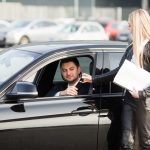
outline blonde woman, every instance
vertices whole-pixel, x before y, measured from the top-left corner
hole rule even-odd
[[[142,9],[139,9],[134,11],[129,14],[128,22],[129,26],[129,31],[131,32],[133,41],[133,56],[134,56],[131,61],[137,65],[137,66],[142,68],[150,72],[150,17],[147,11],[146,11]],[[138,135],[139,141],[140,150],[150,150],[150,87],[147,88],[142,90],[143,91],[137,91],[135,86],[134,91],[129,91],[134,99],[131,99],[131,101],[136,101],[136,108],[134,114],[135,112],[135,120],[138,131]],[[127,120],[126,120],[127,122],[129,121]]]
[[[136,106],[134,99],[132,102],[133,97],[131,95],[128,91],[125,91],[124,101],[123,102],[121,101],[117,103],[113,104],[113,101],[110,105],[112,106],[109,109],[109,114],[114,117],[112,117],[110,127],[107,135],[108,149],[109,150],[120,150],[120,146],[121,144],[121,149],[127,149],[129,150],[133,148],[134,141],[133,140],[133,133],[131,135],[131,132],[133,132],[132,127],[133,111],[134,113],[135,104]],[[95,77],[92,81],[92,77],[84,73],[83,75],[82,73],[83,84],[84,82],[88,82],[92,83],[95,88],[101,85],[102,82],[106,82],[113,81],[114,78],[120,68],[126,59],[130,61],[131,61],[133,54],[132,48],[132,44],[130,44],[127,48],[119,64],[119,67],[111,71],[98,76],[96,79]],[[126,122],[124,123],[123,123],[125,131],[126,132],[122,131],[122,126],[121,122]],[[121,140],[121,135],[123,135],[122,138],[124,140]],[[123,111],[123,116],[122,114]]]
[[[133,127],[135,122],[136,125],[138,130],[140,150],[150,150],[150,87],[147,88],[142,91],[137,91],[135,86],[135,89],[132,91],[127,91],[125,95],[122,113],[122,134],[121,149],[124,150],[133,150],[134,148],[134,132]],[[133,56],[131,53],[131,59],[129,58],[130,61],[134,63],[138,66],[150,72],[150,17],[147,11],[146,11],[142,9],[138,9],[130,13],[129,16],[128,22],[129,26],[129,31],[131,32],[132,36],[133,44],[132,42]],[[96,80],[92,81],[94,85],[96,81],[97,85],[101,80],[100,79]],[[126,60],[129,57],[125,56]],[[121,61],[124,61],[124,57],[123,60]]]

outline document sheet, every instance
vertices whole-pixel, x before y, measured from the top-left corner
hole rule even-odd
[[[136,65],[131,62],[127,60],[125,60],[125,61],[119,70],[115,77],[113,82],[124,88],[132,91],[133,89],[140,90],[138,91],[142,90],[147,87],[150,86],[150,73],[147,71],[141,68],[136,66]]]

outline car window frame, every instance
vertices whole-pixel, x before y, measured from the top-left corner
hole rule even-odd
[[[12,81],[12,85],[8,85],[8,87],[6,84],[7,88],[7,92],[10,91],[14,81],[14,83],[17,81],[21,81],[25,80],[29,77],[34,73],[36,72],[48,64],[53,62],[54,61],[64,58],[72,56],[79,56],[88,55],[94,58],[95,59],[97,51],[98,52],[100,52],[105,51],[100,47],[96,47],[98,48],[88,48],[90,49],[85,48],[81,48],[84,49],[85,49],[85,51],[81,51],[80,53],[80,49],[77,49],[75,48],[70,51],[67,50],[67,49],[59,53],[60,54],[56,53],[44,56],[42,56],[46,58],[41,59],[40,57],[40,60],[36,60],[36,63],[35,61],[33,66],[31,63],[30,67],[31,65],[32,67],[27,69],[22,72],[21,76],[19,76]],[[91,95],[94,93],[92,93],[92,89],[91,88],[89,95],[87,95],[87,97],[90,96],[94,96],[95,98],[95,95]],[[3,97],[5,93],[1,93],[1,97]],[[94,78],[93,74],[92,73],[92,78]],[[109,48],[108,48],[109,50],[111,49]],[[86,49],[88,50],[86,52]],[[122,47],[121,50],[122,52]],[[113,47],[112,49],[114,49]],[[100,94],[99,96],[101,96]],[[53,96],[52,98],[54,98]],[[44,100],[44,97],[43,98]]]
[[[94,91],[91,93],[94,95],[99,95],[101,97],[108,97],[106,96],[110,97],[113,96],[113,97],[117,95],[120,96],[124,95],[123,94],[123,91],[121,91],[122,88],[117,85],[114,84],[113,81],[111,81],[109,82],[109,86],[110,90],[109,88],[108,92],[102,92],[102,90],[98,91],[100,92],[98,93],[94,93]],[[114,50],[108,51],[103,49],[102,54],[103,59],[105,59],[105,54],[108,53],[122,53],[122,56],[121,55],[120,59],[117,64],[118,64],[118,66],[115,68],[111,70],[110,71],[110,72],[120,66],[119,65],[121,59],[124,53],[125,52],[120,51],[116,51]],[[101,72],[103,73],[100,75],[98,75],[94,72],[96,72],[96,68],[97,62],[98,57],[97,57],[99,52],[97,52],[95,58],[96,56],[95,61],[95,63],[93,68],[93,72],[92,75],[93,79],[105,74],[106,73]],[[112,89],[113,86],[115,86],[119,88],[120,88],[120,92],[113,92]],[[100,86],[101,89],[103,88],[103,85],[103,84],[100,84],[101,88]],[[103,65],[105,65],[105,63],[103,62],[104,64]],[[101,66],[103,67],[105,66]],[[109,61],[110,63],[110,60]]]
[[[31,76],[31,74],[35,73],[40,73],[37,71],[39,71],[47,65],[57,60],[59,60],[63,58],[66,58],[67,55],[67,57],[76,56],[80,56],[80,57],[84,56],[88,56],[92,58],[92,56],[94,61],[95,55],[96,53],[95,52],[91,52],[87,51],[86,53],[74,52],[74,53],[73,55],[71,51],[71,54],[67,54],[65,57],[61,57],[63,56],[60,52],[60,56],[58,55],[56,59],[53,55],[49,56],[47,57],[49,58],[45,58],[46,60],[46,62],[37,67],[40,69],[35,68],[37,69],[33,70],[32,69],[32,73],[31,72],[29,73],[30,75],[27,74],[26,76],[22,77],[21,81],[27,80],[27,78]],[[77,97],[79,98],[82,97],[91,97],[91,95],[92,91],[91,93],[92,88],[90,88],[89,93],[88,95],[84,95],[72,96],[68,96],[73,98]],[[41,98],[45,99],[44,95],[43,97],[40,97],[34,98],[38,100],[40,98],[41,100]],[[54,97],[49,97],[49,99],[53,99],[55,97],[53,96]],[[60,98],[61,100],[62,95],[61,97],[58,97],[58,99]],[[50,59],[50,57],[53,57],[53,59]],[[32,83],[35,83],[35,79],[34,82]],[[67,96],[62,96],[64,97],[65,97]],[[75,49],[74,50],[75,52]]]

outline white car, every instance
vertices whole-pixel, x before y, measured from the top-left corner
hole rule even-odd
[[[60,30],[54,34],[51,34],[51,36],[49,38],[50,41],[69,40],[108,40],[108,37],[106,33],[105,32],[104,28],[100,24],[96,22],[84,21],[76,21],[78,22],[73,22],[69,24],[64,25],[64,27]]]
[[[10,23],[9,22],[4,20],[0,20],[0,28],[3,28],[11,26],[10,25]]]
[[[49,36],[54,29],[57,25],[55,22],[45,19],[40,19],[42,20],[25,21],[29,23],[26,23],[26,25],[18,27],[20,28],[15,28],[7,33],[6,36],[6,43],[7,45],[20,44],[25,44],[31,42],[39,42],[48,41],[49,37]],[[24,20],[22,20],[21,19],[20,24],[23,24]]]
[[[7,26],[2,28],[0,28],[0,44],[1,46],[5,46],[6,44],[6,37],[7,33],[13,31],[17,29],[23,28],[28,25],[31,21],[27,20],[17,20],[19,21],[14,21],[11,23],[10,24],[7,28]]]

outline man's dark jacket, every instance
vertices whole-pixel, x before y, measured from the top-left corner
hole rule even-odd
[[[56,93],[64,90],[67,88],[68,84],[69,83],[65,82],[63,83],[62,83],[58,85],[58,84],[53,87],[46,95],[47,96],[55,96]],[[78,95],[87,95],[89,91],[90,85],[90,83],[84,83],[78,82],[78,84],[76,86],[78,90]]]

